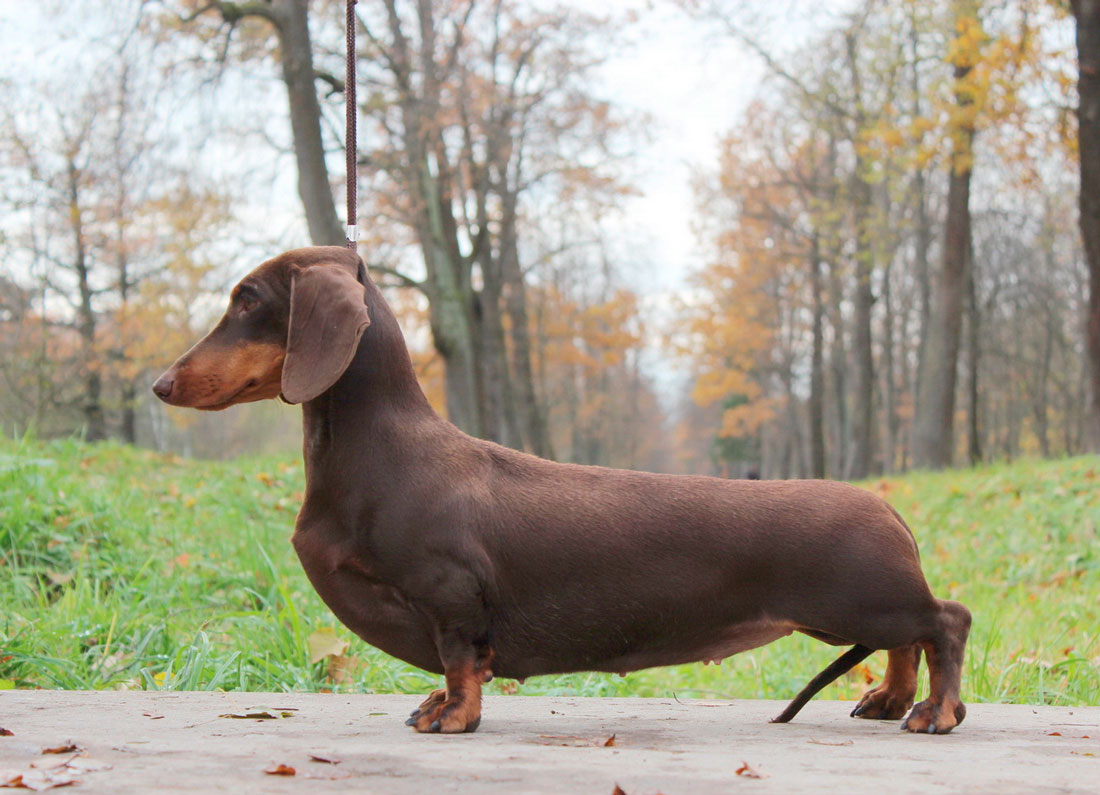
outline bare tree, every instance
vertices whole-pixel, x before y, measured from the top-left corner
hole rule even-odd
[[[1100,451],[1100,0],[1070,0],[1076,20],[1076,39],[1079,71],[1078,84],[1078,126],[1080,169],[1080,230],[1084,243],[1089,272],[1089,302],[1086,327],[1086,334],[1091,390],[1091,443],[1094,450]]]
[[[325,154],[320,107],[316,84],[319,77],[313,61],[314,46],[310,31],[309,0],[251,0],[244,2],[225,0],[186,0],[183,5],[193,7],[183,18],[189,23],[208,23],[211,17],[217,17],[229,29],[225,32],[226,44],[240,22],[249,18],[261,19],[270,24],[277,39],[282,79],[287,91],[288,115],[293,135],[293,147],[298,173],[298,191],[304,210],[312,242],[316,245],[344,245],[345,239],[344,228],[337,215]],[[329,84],[342,89],[342,84],[329,79]]]

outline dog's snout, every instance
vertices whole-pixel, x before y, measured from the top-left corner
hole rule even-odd
[[[156,396],[162,400],[166,400],[171,394],[174,384],[174,377],[169,373],[162,374],[153,385],[152,390]]]

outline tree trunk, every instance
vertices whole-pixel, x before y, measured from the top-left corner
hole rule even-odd
[[[343,226],[338,219],[326,164],[321,128],[321,113],[316,90],[308,16],[308,0],[277,0],[273,6],[280,43],[283,79],[287,88],[291,123],[298,174],[298,190],[306,215],[311,241],[316,245],[342,245],[346,242]],[[357,175],[349,174],[347,179],[355,179]]]
[[[871,186],[862,177],[864,163],[857,157],[856,171],[852,180],[854,224],[856,239],[856,281],[854,299],[854,324],[852,344],[853,370],[853,395],[851,425],[851,446],[845,472],[845,479],[854,480],[866,478],[871,470],[872,455],[874,372],[872,330],[872,312],[874,300],[871,281],[874,268],[874,257],[870,239]]]
[[[862,78],[856,54],[858,46],[855,31],[845,34],[845,40],[852,92],[856,109],[851,137],[856,149],[854,168],[850,180],[851,203],[855,242],[855,281],[852,348],[853,364],[853,393],[851,423],[851,445],[844,473],[845,479],[856,480],[867,477],[871,469],[873,444],[874,378],[872,323],[873,302],[872,281],[875,264],[875,251],[872,241],[871,219],[873,198],[871,185],[866,179],[867,164],[857,141],[867,125],[863,112]]]
[[[102,402],[102,381],[95,352],[97,319],[93,304],[86,244],[80,205],[79,169],[71,158],[67,165],[69,212],[74,248],[73,268],[77,277],[80,300],[77,309],[78,330],[81,342],[84,392],[82,406],[87,441],[100,441],[106,438],[106,425]]]
[[[967,281],[968,305],[967,309],[968,323],[968,387],[969,391],[968,414],[968,455],[971,466],[976,465],[983,460],[983,453],[981,437],[981,421],[979,383],[980,365],[980,307],[977,299],[976,278],[971,247],[970,266]]]
[[[883,421],[884,434],[883,447],[883,472],[888,473],[894,472],[897,455],[897,436],[898,426],[894,352],[894,318],[893,300],[890,282],[890,268],[886,267],[884,272],[882,292],[884,308],[882,357]]]
[[[1079,94],[1078,120],[1079,124],[1080,188],[1079,196],[1080,216],[1079,220],[1089,271],[1089,296],[1086,332],[1090,389],[1090,426],[1089,441],[1093,450],[1100,452],[1100,0],[1072,0],[1073,12],[1076,18],[1076,38],[1079,66],[1078,90]]]
[[[486,438],[506,446],[522,449],[523,443],[516,421],[505,339],[502,310],[502,282],[499,263],[488,246],[483,246],[479,259],[482,275],[483,287],[476,297],[477,312],[475,316],[480,346],[478,357],[482,387],[481,420]],[[486,216],[482,222],[489,223]]]
[[[824,318],[824,306],[821,267],[818,238],[815,234],[812,245],[810,271],[813,307],[812,324],[812,347],[810,393],[808,404],[810,448],[810,477],[823,479],[826,475],[826,457],[824,423],[824,336],[823,332]]]
[[[279,40],[281,69],[288,96],[289,111],[298,176],[298,191],[305,212],[311,240],[314,245],[345,245],[344,229],[338,218],[326,164],[321,127],[321,112],[316,90],[309,22],[309,0],[273,0],[245,3],[214,0],[209,7],[215,10],[231,25],[248,16],[263,18],[274,26]],[[347,175],[350,180],[356,175]]]
[[[850,444],[850,424],[848,406],[847,367],[847,348],[844,337],[845,331],[842,307],[845,297],[841,276],[834,262],[830,267],[830,300],[828,309],[830,324],[833,330],[830,360],[836,416],[835,437],[836,442],[832,470],[838,478],[845,470]]]
[[[969,201],[974,130],[970,125],[956,131],[951,160],[942,264],[935,289],[935,298],[925,351],[926,362],[921,368],[923,377],[914,425],[914,466],[941,470],[952,463],[956,377],[970,243],[970,214]],[[969,74],[971,66],[961,65],[955,68],[956,84]],[[970,96],[956,91],[956,102],[961,107],[971,104]]]
[[[919,316],[917,358],[910,386],[914,404],[914,413],[918,410],[923,373],[922,368],[927,361],[925,351],[931,314],[931,285],[929,255],[932,239],[931,223],[929,218],[925,169],[918,164],[913,178],[912,191],[916,214],[916,219],[914,263],[920,298],[918,316]],[[919,68],[918,31],[914,21],[910,41],[911,90],[912,102],[911,112],[914,119],[921,117],[923,112],[921,104],[922,89]]]
[[[518,416],[528,449],[536,455],[549,458],[553,457],[545,413],[537,396],[533,364],[525,283],[519,259],[516,223],[516,196],[511,190],[502,192],[501,249],[500,253],[502,274],[505,284],[505,303],[510,323],[512,367]]]

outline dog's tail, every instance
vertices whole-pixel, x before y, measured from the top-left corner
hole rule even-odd
[[[874,650],[861,645],[855,645],[843,654],[816,676],[812,680],[792,701],[782,713],[770,722],[774,723],[787,723],[822,689],[872,654]]]

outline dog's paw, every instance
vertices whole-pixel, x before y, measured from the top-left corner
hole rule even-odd
[[[448,699],[444,690],[436,690],[412,713],[405,723],[421,733],[459,733],[476,731],[480,723],[480,705],[473,699],[454,698]]]
[[[443,703],[446,698],[446,691],[443,689],[437,689],[432,692],[415,710],[410,713],[410,720],[406,721],[406,725],[413,725],[414,719]]]
[[[860,701],[851,713],[851,717],[858,717],[868,719],[896,720],[904,716],[913,703],[912,695],[903,693],[896,693],[879,687],[865,693]]]
[[[937,702],[928,699],[917,704],[902,724],[901,728],[907,731],[917,733],[942,734],[948,733],[964,719],[966,714],[966,707],[960,700],[953,703]]]

